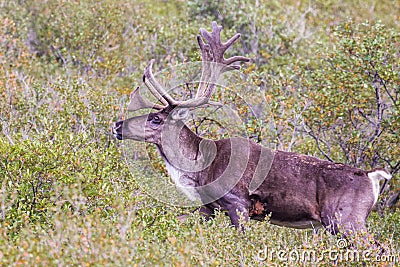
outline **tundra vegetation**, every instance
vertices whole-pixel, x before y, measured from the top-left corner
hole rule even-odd
[[[337,238],[324,231],[298,230],[274,226],[267,222],[248,222],[244,233],[234,230],[225,214],[217,214],[215,220],[205,221],[195,212],[180,222],[176,217],[191,210],[167,205],[149,196],[138,185],[144,164],[150,164],[158,173],[150,178],[154,180],[168,179],[162,162],[150,144],[147,150],[151,162],[138,160],[134,168],[129,168],[121,153],[120,144],[110,134],[110,124],[124,115],[130,92],[139,85],[145,66],[154,57],[156,70],[201,60],[195,38],[200,27],[208,29],[212,20],[224,26],[225,39],[237,32],[243,34],[240,43],[228,51],[233,54],[243,54],[253,59],[241,69],[247,76],[246,82],[256,89],[247,93],[259,114],[255,114],[230,93],[216,95],[214,100],[231,103],[243,119],[246,132],[253,140],[270,148],[303,153],[365,169],[384,167],[394,175],[367,222],[367,229],[385,246],[387,255],[395,255],[400,249],[399,235],[400,213],[399,209],[400,135],[400,41],[400,7],[397,1],[349,1],[293,1],[157,1],[63,1],[49,0],[45,1],[0,1],[0,264],[6,266],[90,265],[131,266],[139,265],[218,266],[264,266],[284,264],[310,266],[311,262],[281,261],[276,255],[261,262],[256,258],[260,250],[307,251],[321,252],[337,249]],[[220,138],[224,135],[214,121],[196,117],[190,122],[195,131],[208,138]],[[361,250],[374,249],[356,236],[351,240]],[[359,266],[360,262],[337,259],[336,265]],[[395,265],[392,257],[389,262],[366,262],[366,266]],[[331,266],[334,261],[327,256],[319,259],[318,265]]]

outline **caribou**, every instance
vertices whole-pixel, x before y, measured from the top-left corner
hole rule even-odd
[[[333,234],[341,233],[346,234],[352,231],[366,231],[366,219],[377,201],[379,193],[380,180],[390,180],[391,176],[385,169],[364,170],[347,165],[324,160],[311,156],[296,153],[270,149],[252,141],[248,138],[236,137],[217,140],[206,139],[196,134],[184,123],[191,110],[208,105],[222,105],[210,100],[219,78],[222,73],[240,68],[237,63],[250,61],[243,56],[224,57],[225,52],[234,42],[240,38],[240,34],[236,34],[226,42],[221,42],[221,34],[222,27],[213,22],[211,32],[201,28],[197,39],[202,58],[201,78],[194,98],[182,101],[175,100],[169,93],[156,79],[152,71],[153,59],[144,70],[143,81],[148,89],[160,103],[153,103],[139,94],[138,88],[132,92],[128,110],[138,110],[144,108],[151,108],[157,111],[133,117],[115,123],[112,132],[118,140],[128,139],[155,144],[166,165],[169,174],[178,187],[191,199],[200,200],[202,204],[198,211],[207,218],[213,217],[215,210],[222,210],[228,215],[233,225],[240,229],[243,221],[251,219],[262,220],[268,215],[272,224],[302,229],[324,227]]]

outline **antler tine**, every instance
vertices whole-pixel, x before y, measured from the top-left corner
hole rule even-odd
[[[202,57],[202,62],[209,62],[213,60],[213,56],[210,45],[205,43],[200,35],[197,35],[197,39],[200,49]]]
[[[152,59],[147,67],[145,68],[144,73],[143,79],[146,85],[153,95],[160,101],[165,105],[177,105],[177,103],[158,82],[154,77],[153,73],[152,72],[152,66],[154,62],[154,59]]]
[[[221,45],[226,48],[224,49],[227,50],[234,42],[242,36],[240,35],[242,34],[238,33],[236,34],[227,41]]]
[[[230,58],[226,59],[223,58],[223,54],[222,56],[222,60],[223,64],[228,65],[232,64],[232,63],[240,61],[247,62],[251,59],[248,58],[243,56],[234,56]],[[238,33],[235,35],[226,42],[221,45],[224,47],[224,53],[230,46],[231,48],[232,44],[236,42],[241,36],[241,35],[242,34]]]
[[[226,42],[222,44],[223,50],[224,52],[236,42],[241,36],[241,34],[239,33],[237,33]],[[245,61],[249,61],[249,58],[242,56],[234,56],[241,59],[239,60]]]

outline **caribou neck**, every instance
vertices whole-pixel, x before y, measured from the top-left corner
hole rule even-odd
[[[192,160],[196,160],[200,154],[199,146],[203,138],[197,135],[191,130],[182,122],[178,121],[176,126],[180,129],[179,133],[178,142],[176,149],[178,153],[186,158]],[[163,147],[162,142],[156,144],[160,154],[166,163],[170,163],[170,161],[165,154]]]

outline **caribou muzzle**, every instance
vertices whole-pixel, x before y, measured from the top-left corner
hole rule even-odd
[[[117,140],[122,140],[123,138],[122,131],[123,121],[119,121],[115,123],[112,128],[112,132],[115,138],[119,139]]]

